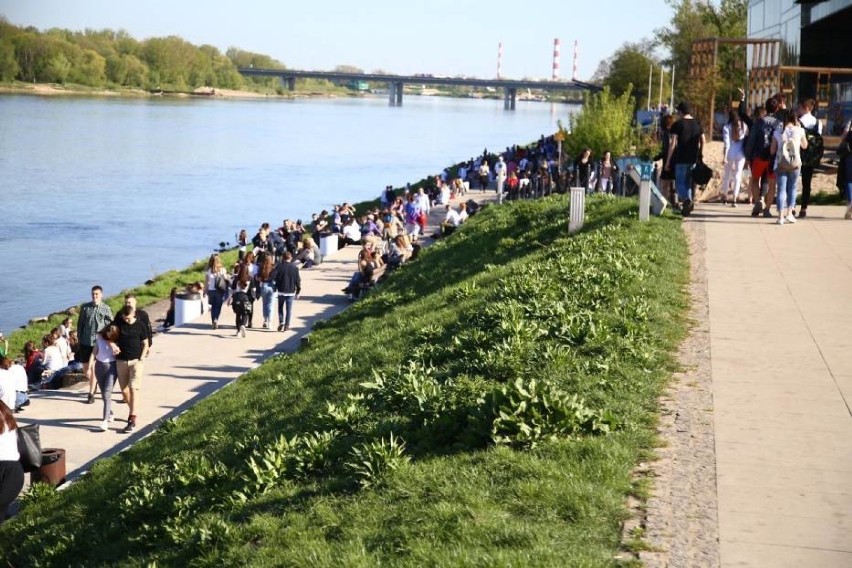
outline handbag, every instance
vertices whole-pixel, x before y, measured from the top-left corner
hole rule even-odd
[[[33,472],[42,466],[42,451],[40,441],[39,424],[30,424],[32,425],[20,426],[17,429],[17,435],[18,449],[20,456],[19,460],[23,468],[24,472]]]
[[[700,158],[694,167],[691,174],[693,183],[700,186],[704,186],[709,183],[713,176],[713,170],[703,162]]]

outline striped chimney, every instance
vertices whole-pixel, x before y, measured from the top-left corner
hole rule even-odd
[[[497,79],[500,79],[502,74],[502,64],[503,46],[502,42],[498,43],[497,67]]]
[[[577,82],[577,73],[578,51],[578,42],[579,41],[575,40],[574,45],[573,63],[572,74],[572,80]]]
[[[553,54],[552,69],[552,81],[559,81],[560,50],[560,39],[555,37],[554,42]]]

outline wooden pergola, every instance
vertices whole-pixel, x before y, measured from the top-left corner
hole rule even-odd
[[[746,90],[750,104],[760,104],[778,92],[788,96],[795,92],[799,74],[804,73],[815,75],[814,97],[818,108],[827,108],[830,102],[830,87],[832,75],[852,75],[852,68],[810,67],[781,65],[781,40],[775,39],[719,38],[713,37],[693,41],[689,77],[699,81],[708,79],[717,71],[719,45],[732,45],[745,47],[744,56],[738,64],[746,68],[746,50],[751,47],[751,64],[748,68]],[[714,85],[706,101],[691,101],[698,116],[706,120],[707,133],[712,131],[716,92]]]

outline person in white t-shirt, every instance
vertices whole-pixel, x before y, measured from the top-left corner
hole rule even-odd
[[[497,162],[494,167],[496,182],[496,190],[498,198],[498,202],[502,204],[503,198],[503,189],[507,174],[507,168],[502,156],[499,156]]]
[[[799,121],[801,127],[808,133],[822,136],[823,132],[822,123],[811,113],[815,105],[815,100],[809,98],[800,101],[798,105]],[[809,205],[814,167],[813,165],[803,163],[801,168],[802,192],[801,207],[797,216],[800,219],[806,217],[808,204]]]
[[[20,455],[18,449],[18,439],[17,424],[12,413],[12,409],[8,408],[5,404],[0,404],[0,522],[5,520],[7,508],[17,497],[24,484],[24,474],[20,460]]]

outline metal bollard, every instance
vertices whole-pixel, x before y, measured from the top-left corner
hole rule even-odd
[[[648,221],[650,215],[651,193],[650,185],[651,183],[652,168],[650,163],[642,163],[639,168],[640,172],[639,197],[639,221]]]
[[[584,223],[585,213],[585,199],[586,195],[585,188],[581,187],[572,187],[570,190],[569,223],[568,228],[569,234],[573,234],[579,231],[582,227]]]

